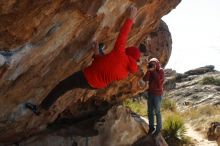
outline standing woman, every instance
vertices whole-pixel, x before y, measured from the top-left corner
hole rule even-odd
[[[162,67],[161,69],[160,62],[155,58],[151,58],[148,64],[148,70],[144,77],[144,82],[145,80],[149,87],[148,89],[148,93],[147,97],[148,101],[148,110],[149,128],[149,134],[153,134],[155,136],[159,134],[162,128],[162,123],[161,110],[160,112],[161,107],[161,103],[163,91],[164,75],[164,71]],[[156,124],[156,129],[155,131],[154,124],[154,111],[156,115],[156,120],[157,126]]]

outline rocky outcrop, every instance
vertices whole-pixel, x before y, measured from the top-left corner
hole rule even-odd
[[[190,70],[184,73],[184,74],[189,75],[198,75],[203,74],[209,72],[213,72],[214,70],[214,66],[213,65],[210,65],[202,67],[196,69]]]
[[[144,38],[140,45],[140,49],[141,49],[143,53],[144,51],[144,55],[148,56],[150,58],[157,57],[155,58],[160,58],[160,62],[162,63],[162,66],[165,66],[169,59],[171,54],[172,42],[171,34],[169,31],[168,27],[165,22],[161,20],[159,27],[152,32]]]
[[[177,78],[177,74],[175,70],[169,69],[165,69],[164,72],[165,76],[164,89],[167,91],[174,89],[175,89],[176,85]]]
[[[176,88],[176,83],[179,82],[183,82],[189,80],[191,80],[192,77],[189,76],[198,75],[204,75],[205,73],[214,72],[215,72],[214,67],[213,65],[206,65],[208,66],[201,67],[184,72],[186,73],[180,74],[182,73],[178,73],[174,70],[170,69],[165,69],[165,86],[164,84],[165,90],[167,90],[168,91]]]
[[[215,70],[213,65],[206,66],[190,70],[184,73],[178,73],[174,70],[170,69],[166,69],[165,72],[166,79],[165,82],[165,92],[164,97],[170,99],[174,100],[177,105],[177,111],[179,111],[181,115],[185,117],[187,129],[187,135],[191,137],[195,140],[195,145],[216,145],[215,142],[211,142],[206,139],[208,138],[202,135],[207,132],[207,124],[208,126],[213,119],[219,120],[219,114],[218,114],[220,103],[220,94],[219,90],[220,72]],[[219,138],[218,131],[219,123],[215,122],[211,124],[207,134],[209,140],[218,141],[218,136]]]
[[[138,45],[150,34],[147,45],[151,44],[155,44],[160,40],[164,40],[160,44],[164,46],[165,51],[157,50],[158,47],[149,47],[151,50],[143,53],[142,61],[146,57],[156,55],[161,61],[164,66],[167,62],[171,51],[171,41],[170,34],[160,26],[167,26],[159,19],[177,6],[180,0],[153,0],[149,1],[145,0],[127,0],[115,1],[97,0],[93,1],[85,0],[65,0],[47,1],[43,0],[33,1],[25,0],[21,1],[13,0],[0,2],[0,103],[0,143],[16,143],[23,139],[41,132],[45,130],[47,124],[66,117],[72,117],[75,121],[88,118],[96,113],[96,107],[107,111],[105,103],[114,104],[124,99],[134,95],[140,91],[137,82],[146,70],[146,68],[139,66],[142,68],[136,76],[129,76],[126,80],[113,83],[108,88],[101,90],[83,90],[77,89],[66,94],[60,99],[56,103],[49,111],[44,113],[40,116],[35,116],[24,108],[24,103],[28,101],[39,104],[56,84],[71,74],[87,66],[92,61],[92,50],[89,49],[91,41],[95,39],[100,42],[104,42],[107,46],[107,51],[111,51],[113,47],[115,39],[126,15],[127,9],[130,5],[135,4],[138,8],[138,13],[136,21],[128,40],[128,45]]]
[[[207,133],[208,140],[212,141],[216,141],[218,145],[219,146],[220,146],[220,123],[218,122],[213,122],[212,124],[211,122],[209,129]]]
[[[147,145],[152,146],[168,146],[168,145],[160,133],[159,135],[158,135],[155,137],[151,135],[145,136],[140,139],[133,144],[132,146],[149,146]]]
[[[76,131],[77,127],[69,126],[65,128],[57,129],[56,132],[52,132],[45,133],[40,136],[31,137],[27,140],[20,143],[19,144],[23,146],[37,146],[41,145],[48,146],[54,145],[52,146],[85,146],[83,145],[92,146],[112,146],[121,145],[128,146],[130,145],[145,135],[148,131],[148,126],[144,119],[132,112],[128,109],[122,106],[115,106],[104,116],[95,124],[93,131],[95,130],[98,132],[92,132],[88,129],[83,133],[89,135],[84,135],[84,137],[80,136],[73,136],[75,135],[74,131]],[[147,139],[153,143],[145,143],[145,146],[151,146],[156,145],[153,137]],[[157,141],[161,141],[164,139],[160,136]],[[89,124],[89,120],[83,122],[85,123]]]
[[[166,78],[165,85],[165,89],[167,89],[165,95],[167,98],[171,98],[177,101],[177,103],[181,106],[178,106],[182,109],[186,109],[190,107],[195,107],[203,105],[218,105],[220,104],[219,99],[220,95],[219,90],[219,86],[213,84],[211,85],[203,85],[202,83],[203,79],[208,77],[212,77],[217,79],[220,78],[220,74],[219,72],[214,70],[212,66],[205,66],[207,67],[203,67],[189,71],[183,74],[175,73]]]

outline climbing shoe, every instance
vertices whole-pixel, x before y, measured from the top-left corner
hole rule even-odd
[[[104,55],[104,52],[103,51],[105,47],[105,44],[103,43],[99,43],[99,54]]]
[[[40,115],[40,111],[38,110],[37,106],[31,103],[25,103],[25,107],[31,110],[34,114],[39,115]]]
[[[154,138],[155,137],[159,135],[158,134],[160,133],[160,130],[155,130],[153,133]]]

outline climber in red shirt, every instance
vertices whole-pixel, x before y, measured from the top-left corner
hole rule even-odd
[[[31,103],[26,103],[26,107],[33,111],[35,114],[40,115],[40,109],[48,110],[55,101],[64,94],[68,91],[75,88],[94,89],[99,89],[104,88],[114,81],[122,80],[126,78],[129,73],[136,73],[138,69],[137,62],[140,56],[140,52],[138,48],[134,47],[130,47],[126,48],[126,42],[133,23],[135,17],[137,13],[137,7],[130,7],[130,13],[129,18],[127,18],[122,27],[119,34],[117,39],[113,50],[108,54],[104,54],[101,48],[103,44],[97,47],[97,43],[93,44],[94,52],[95,52],[94,59],[91,65],[82,70],[75,73],[60,82],[47,96],[42,102],[39,107]]]

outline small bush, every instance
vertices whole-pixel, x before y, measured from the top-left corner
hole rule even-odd
[[[177,107],[176,106],[176,102],[174,100],[167,98],[163,99],[162,102],[161,107],[162,111],[169,110],[175,112],[176,112]]]
[[[170,115],[164,120],[163,125],[163,135],[168,144],[168,145],[172,145],[172,146],[176,145],[176,146],[189,143],[189,137],[188,139],[185,135],[186,133],[186,129],[184,125],[184,121],[179,115],[172,113],[174,114]]]
[[[219,79],[212,77],[205,77],[201,80],[201,84],[204,85],[215,85],[220,86],[220,79]]]

